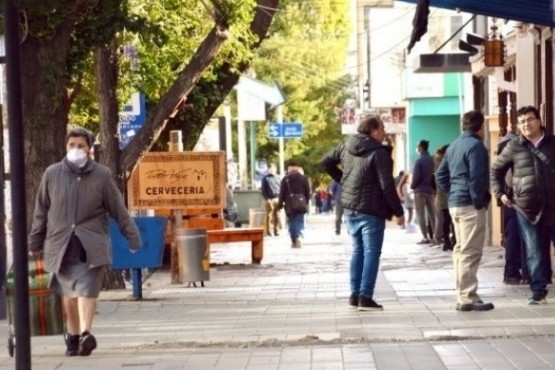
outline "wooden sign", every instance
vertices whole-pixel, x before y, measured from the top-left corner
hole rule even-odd
[[[128,191],[128,204],[130,209],[143,209],[147,208],[168,209],[186,209],[204,207],[212,207],[225,208],[226,197],[225,186],[226,171],[224,158],[225,152],[151,152],[144,156],[133,173],[129,182]]]

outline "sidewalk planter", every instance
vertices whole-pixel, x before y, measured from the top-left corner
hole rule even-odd
[[[210,265],[209,256],[209,251],[207,239],[207,229],[179,229],[177,232],[176,241],[178,249],[179,261],[179,268],[180,280],[184,282],[203,282],[209,280],[209,269]]]
[[[109,229],[112,245],[113,258],[112,267],[115,269],[138,268],[154,268],[162,266],[162,262],[164,247],[164,239],[166,228],[167,218],[163,217],[132,217],[140,231],[142,243],[141,247],[137,252],[133,253],[129,250],[129,245],[126,239],[120,232],[117,223],[112,219],[109,220]]]

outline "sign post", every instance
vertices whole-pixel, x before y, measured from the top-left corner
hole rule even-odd
[[[236,87],[237,91],[238,109],[238,145],[239,179],[241,183],[241,188],[245,190],[247,181],[247,156],[246,131],[244,121],[262,121],[266,120],[264,103],[269,103],[272,107],[278,107],[285,102],[285,96],[280,88],[275,84],[269,84],[249,77],[241,76]],[[254,153],[251,152],[251,163],[254,163]]]

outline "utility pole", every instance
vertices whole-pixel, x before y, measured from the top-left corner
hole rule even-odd
[[[372,87],[371,89],[372,84],[371,79],[372,81],[371,62],[371,41],[370,18],[370,7],[365,5],[364,10],[364,23],[366,39],[366,50],[367,72],[367,80],[366,84],[367,90],[367,97],[368,111],[372,108],[371,98],[372,94]]]
[[[14,0],[5,0],[3,9],[4,31],[6,47],[6,78],[10,157],[11,188],[13,223],[13,237],[12,242],[14,273],[14,313],[15,339],[18,347],[15,353],[15,368],[19,370],[26,370],[31,369],[31,353],[30,338],[28,265],[27,226],[25,183],[24,142],[20,54],[19,13]]]

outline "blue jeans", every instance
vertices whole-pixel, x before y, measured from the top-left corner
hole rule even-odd
[[[292,242],[296,242],[294,241],[303,236],[303,232],[305,227],[305,213],[296,213],[288,215],[288,226],[290,235]]]
[[[539,293],[545,295],[547,294],[547,285],[551,278],[551,271],[549,249],[550,247],[549,240],[555,242],[555,225],[547,226],[543,225],[541,220],[537,225],[531,224],[524,216],[517,212],[517,216],[522,238],[526,246],[527,266],[530,279],[530,288],[532,292]]]
[[[352,255],[350,267],[350,273],[351,293],[357,295],[363,295],[370,298],[373,297],[384,237],[385,223],[385,219],[371,215],[345,209],[344,212],[349,233],[352,239]]]

